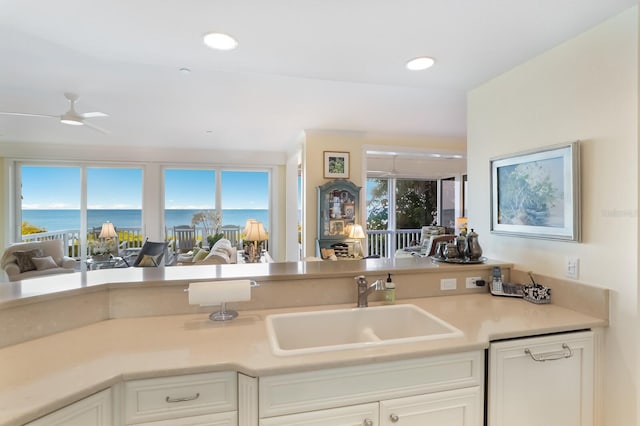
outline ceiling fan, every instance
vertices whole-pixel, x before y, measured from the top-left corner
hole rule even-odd
[[[107,130],[97,126],[90,122],[84,120],[88,118],[107,117],[109,115],[102,112],[96,112],[80,113],[75,110],[75,103],[79,97],[77,94],[66,92],[64,94],[65,98],[69,100],[70,104],[70,109],[61,115],[52,115],[16,112],[0,112],[0,115],[25,116],[38,117],[55,118],[59,119],[61,123],[79,126],[84,125],[105,134],[110,134]]]

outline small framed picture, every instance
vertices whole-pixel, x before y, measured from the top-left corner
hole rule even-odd
[[[344,217],[347,219],[353,219],[355,215],[355,204],[353,203],[344,203]]]
[[[349,179],[349,152],[340,152],[324,151],[324,178],[332,179],[333,178],[342,178]]]
[[[344,220],[330,220],[329,223],[329,234],[332,235],[342,235],[344,232],[345,223]]]

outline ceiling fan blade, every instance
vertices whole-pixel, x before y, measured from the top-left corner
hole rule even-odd
[[[59,116],[40,114],[27,113],[11,112],[0,112],[0,115],[22,116],[39,117],[55,118],[59,118]]]
[[[109,115],[105,113],[99,112],[89,112],[85,113],[79,113],[78,115],[83,118],[91,118],[104,117],[108,117]]]
[[[95,125],[94,124],[87,121],[83,121],[84,125],[93,129],[106,135],[110,134],[111,133],[107,130]]]

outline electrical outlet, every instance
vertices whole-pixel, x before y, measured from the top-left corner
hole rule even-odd
[[[466,288],[477,288],[476,280],[477,281],[483,279],[480,277],[467,277],[466,280]]]
[[[565,273],[566,277],[574,279],[578,279],[579,273],[579,258],[575,256],[567,256],[566,261],[565,268],[566,266]]]
[[[442,290],[456,290],[457,286],[457,281],[454,277],[454,279],[441,279],[440,284],[441,291]]]

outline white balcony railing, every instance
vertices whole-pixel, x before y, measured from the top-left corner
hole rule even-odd
[[[69,229],[23,235],[21,241],[26,242],[60,239],[63,240],[63,247],[68,247],[68,256],[73,257],[77,259],[81,259],[81,243],[82,239],[79,229]],[[134,248],[141,247],[144,241],[141,228],[118,228],[118,243],[120,247]],[[85,238],[86,242],[94,238],[91,231]]]
[[[368,255],[375,255],[389,258],[393,257],[396,251],[409,246],[419,244],[421,235],[421,229],[401,229],[397,230],[367,230],[367,239]]]

